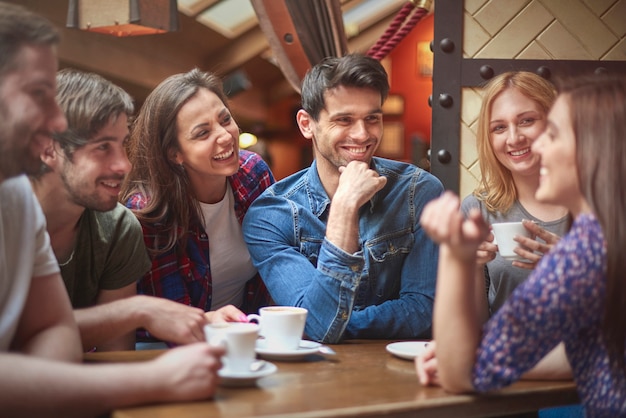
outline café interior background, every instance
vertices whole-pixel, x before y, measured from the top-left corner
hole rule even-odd
[[[383,61],[391,80],[390,101],[385,119],[385,138],[379,154],[388,158],[423,163],[425,150],[431,146],[435,159],[445,149],[452,158],[433,161],[433,172],[442,178],[447,187],[457,189],[463,197],[473,190],[480,175],[475,144],[476,120],[480,104],[480,95],[477,85],[459,86],[460,101],[443,110],[437,99],[442,92],[432,83],[446,78],[445,69],[438,65],[438,55],[458,54],[460,60],[494,60],[516,69],[528,60],[554,62],[565,60],[626,63],[626,0],[464,0],[463,4],[448,0],[435,0],[432,9]],[[127,90],[140,106],[148,92],[167,76],[197,67],[216,72],[223,77],[244,76],[243,90],[231,97],[232,110],[242,129],[256,134],[265,146],[276,178],[280,179],[308,165],[312,157],[310,143],[302,138],[293,118],[300,98],[273,62],[270,47],[253,14],[233,33],[223,33],[201,22],[203,13],[212,7],[233,2],[237,11],[249,10],[249,0],[178,0],[180,29],[176,32],[122,38],[65,27],[69,0],[7,0],[24,5],[48,17],[62,30],[62,42],[59,51],[60,65],[99,73]],[[349,51],[364,52],[377,41],[406,1],[400,0],[340,0]],[[446,38],[451,20],[460,22],[461,38],[453,52],[441,52],[440,38]],[[452,132],[441,136],[432,126],[433,117],[443,126],[452,127]],[[356,23],[346,21],[358,13],[366,17]],[[433,40],[434,60],[430,45]]]

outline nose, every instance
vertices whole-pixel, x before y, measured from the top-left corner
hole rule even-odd
[[[225,127],[220,125],[218,129],[216,142],[221,145],[226,144],[227,144],[233,140],[233,136],[229,130]],[[236,129],[238,133],[238,128],[236,128]],[[237,140],[236,136],[234,140]]]
[[[352,126],[350,133],[350,138],[357,140],[366,140],[369,136],[369,132],[367,128],[366,124],[364,120],[357,120]]]
[[[519,141],[523,138],[523,134],[521,132],[519,128],[516,124],[511,124],[508,129],[508,133],[509,133],[507,140],[507,142],[511,143],[515,143]]]
[[[132,165],[129,160],[126,151],[123,145],[120,150],[114,154],[112,164],[112,170],[117,173],[121,173],[125,175],[129,173],[132,167]]]
[[[67,120],[64,114],[56,101],[57,100],[52,100],[48,113],[47,118],[48,132],[63,132],[67,130],[68,124]]]

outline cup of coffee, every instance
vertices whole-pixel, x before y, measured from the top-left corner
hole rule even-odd
[[[226,352],[222,360],[224,365],[224,369],[234,373],[243,373],[250,372],[251,363],[256,359],[255,347],[259,332],[259,325],[252,323],[218,323],[214,324],[209,324],[204,326],[205,337],[207,342],[212,345],[224,345]]]
[[[265,338],[264,343],[267,349],[279,351],[288,351],[297,350],[303,335],[308,310],[300,307],[282,306],[270,306],[259,309],[259,315],[253,314],[248,315],[248,321],[257,321],[261,328],[259,334]]]
[[[491,225],[492,227],[499,253],[502,258],[512,261],[517,260],[524,260],[524,258],[516,254],[514,250],[519,244],[513,239],[517,235],[531,237],[530,232],[523,226],[522,222],[508,222],[506,223],[495,223]]]

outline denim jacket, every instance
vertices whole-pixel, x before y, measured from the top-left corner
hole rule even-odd
[[[348,338],[370,338],[393,339],[430,337],[438,255],[438,248],[422,229],[419,220],[424,205],[444,192],[440,181],[430,174],[412,165],[374,157],[371,167],[387,179],[386,186],[361,208],[359,213],[360,251],[350,254],[335,246],[325,238],[327,221],[331,202],[321,183],[314,161],[310,168],[301,171],[271,186],[251,206],[244,219],[243,231],[252,259],[276,304],[298,306],[309,309],[305,330],[307,337],[320,342],[335,343]]]

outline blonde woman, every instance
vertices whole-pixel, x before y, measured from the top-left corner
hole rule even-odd
[[[483,100],[478,120],[477,141],[479,160],[482,175],[479,186],[472,195],[465,198],[462,204],[462,210],[466,215],[474,208],[478,208],[488,224],[523,221],[524,225],[531,233],[534,238],[518,237],[519,247],[515,250],[525,261],[508,261],[500,256],[491,233],[479,248],[476,270],[478,299],[483,301],[477,306],[488,306],[488,310],[480,309],[483,322],[491,314],[498,310],[514,289],[526,279],[531,269],[567,229],[569,221],[566,208],[558,205],[538,201],[534,195],[539,185],[540,165],[539,157],[531,152],[531,146],[544,130],[547,122],[547,114],[557,94],[552,84],[534,73],[521,71],[504,73],[492,79],[484,88]],[[488,290],[488,304],[484,303],[485,285]]]

